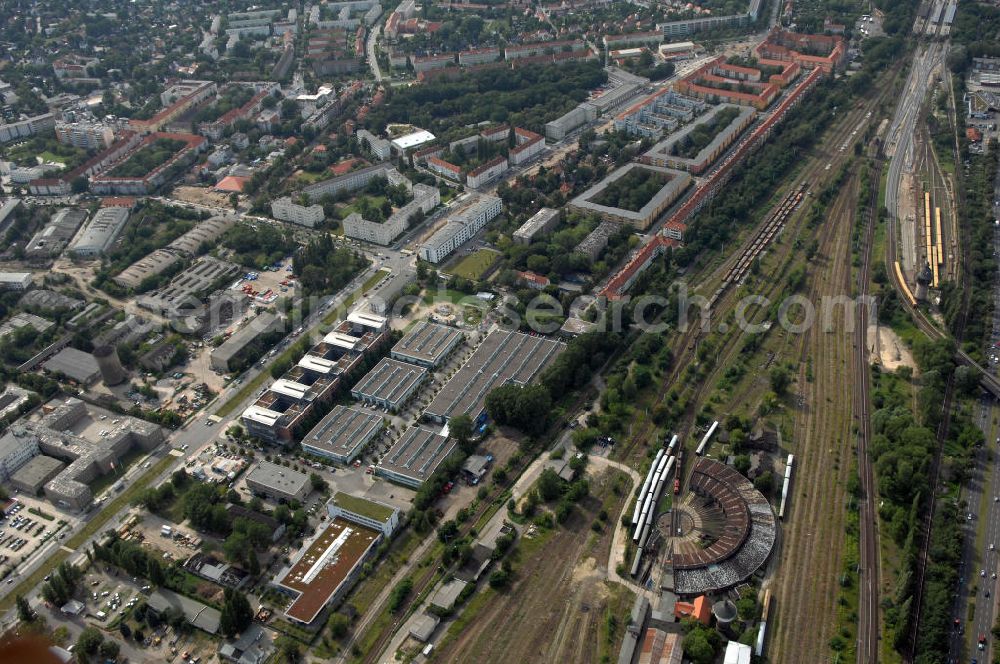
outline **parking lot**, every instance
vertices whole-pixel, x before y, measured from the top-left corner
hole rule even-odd
[[[54,537],[58,539],[66,536],[68,523],[62,515],[50,506],[34,498],[23,496],[17,496],[11,502],[0,521],[0,574],[6,575],[10,572],[16,574],[18,566]],[[12,574],[6,578],[8,583],[13,583],[15,579]]]

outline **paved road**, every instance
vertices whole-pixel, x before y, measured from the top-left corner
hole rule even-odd
[[[376,53],[376,43],[381,31],[381,24],[374,27],[369,33],[366,45],[366,53],[369,64],[376,82],[380,82],[384,79],[377,60]]]
[[[981,662],[991,662],[993,639],[990,632],[997,614],[997,592],[1000,588],[994,574],[1000,575],[1000,554],[989,545],[1000,548],[1000,464],[994,461],[998,451],[992,424],[997,410],[992,399],[985,396],[975,410],[976,423],[983,431],[987,448],[977,451],[973,473],[967,485],[969,510],[975,519],[969,525],[962,558],[963,575],[966,580],[956,598],[955,615],[963,626],[968,625],[962,634],[957,630],[952,634],[949,655],[956,660],[960,660],[963,645]],[[993,292],[995,311],[992,324],[991,347],[986,349],[990,371],[995,374],[998,364],[992,358],[1000,355],[1000,350],[994,347],[1000,343],[1000,301],[1000,272]],[[975,607],[971,623],[967,623],[966,607],[971,586],[977,583],[979,587],[974,603]],[[994,226],[994,254],[1000,269],[1000,226]],[[983,540],[977,540],[977,524],[986,518]],[[998,173],[994,189],[994,201],[1000,201],[1000,173]],[[977,642],[980,634],[986,635],[985,652],[978,651]],[[990,598],[986,597],[985,592],[990,591]],[[981,501],[985,492],[986,502]],[[986,577],[978,576],[985,571]]]

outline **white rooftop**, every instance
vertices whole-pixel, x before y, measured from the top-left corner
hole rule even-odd
[[[357,310],[349,314],[348,319],[349,322],[379,329],[381,329],[387,324],[387,319],[384,317],[359,311]]]
[[[424,144],[434,140],[435,136],[431,133],[425,130],[420,130],[409,134],[405,135],[391,141],[393,147],[399,150],[407,150]]]
[[[273,426],[281,416],[279,412],[257,406],[252,405],[245,410],[243,414],[243,418],[269,426]]]
[[[308,386],[283,378],[277,380],[271,385],[270,390],[279,394],[297,399],[304,399],[308,391]]]
[[[345,348],[352,350],[355,349],[360,340],[353,336],[339,332],[331,332],[323,338],[324,342],[334,346]]]
[[[298,366],[312,371],[327,374],[336,366],[336,362],[315,355],[307,354],[298,361]]]

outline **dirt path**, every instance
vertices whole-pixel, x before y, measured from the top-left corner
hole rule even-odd
[[[810,383],[803,360],[797,382],[801,405],[794,414],[794,441],[791,452],[795,454],[797,472],[793,482],[789,513],[783,530],[779,564],[780,573],[774,584],[779,628],[770,647],[771,660],[777,663],[825,662],[830,654],[828,643],[833,631],[840,569],[842,562],[846,513],[844,487],[851,468],[851,403],[848,394],[851,377],[852,336],[846,328],[843,307],[835,309],[832,331],[824,331],[818,321],[802,339],[801,357],[812,359],[814,375]],[[857,198],[857,178],[853,176],[830,208],[824,224],[836,224],[832,238],[822,243],[813,264],[818,267],[812,275],[810,299],[816,303],[825,295],[848,295],[851,270],[850,238]]]

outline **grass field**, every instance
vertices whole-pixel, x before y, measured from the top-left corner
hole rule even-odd
[[[488,249],[480,249],[475,252],[463,258],[453,266],[445,271],[454,275],[475,281],[480,279],[498,259],[499,255],[496,251]]]

